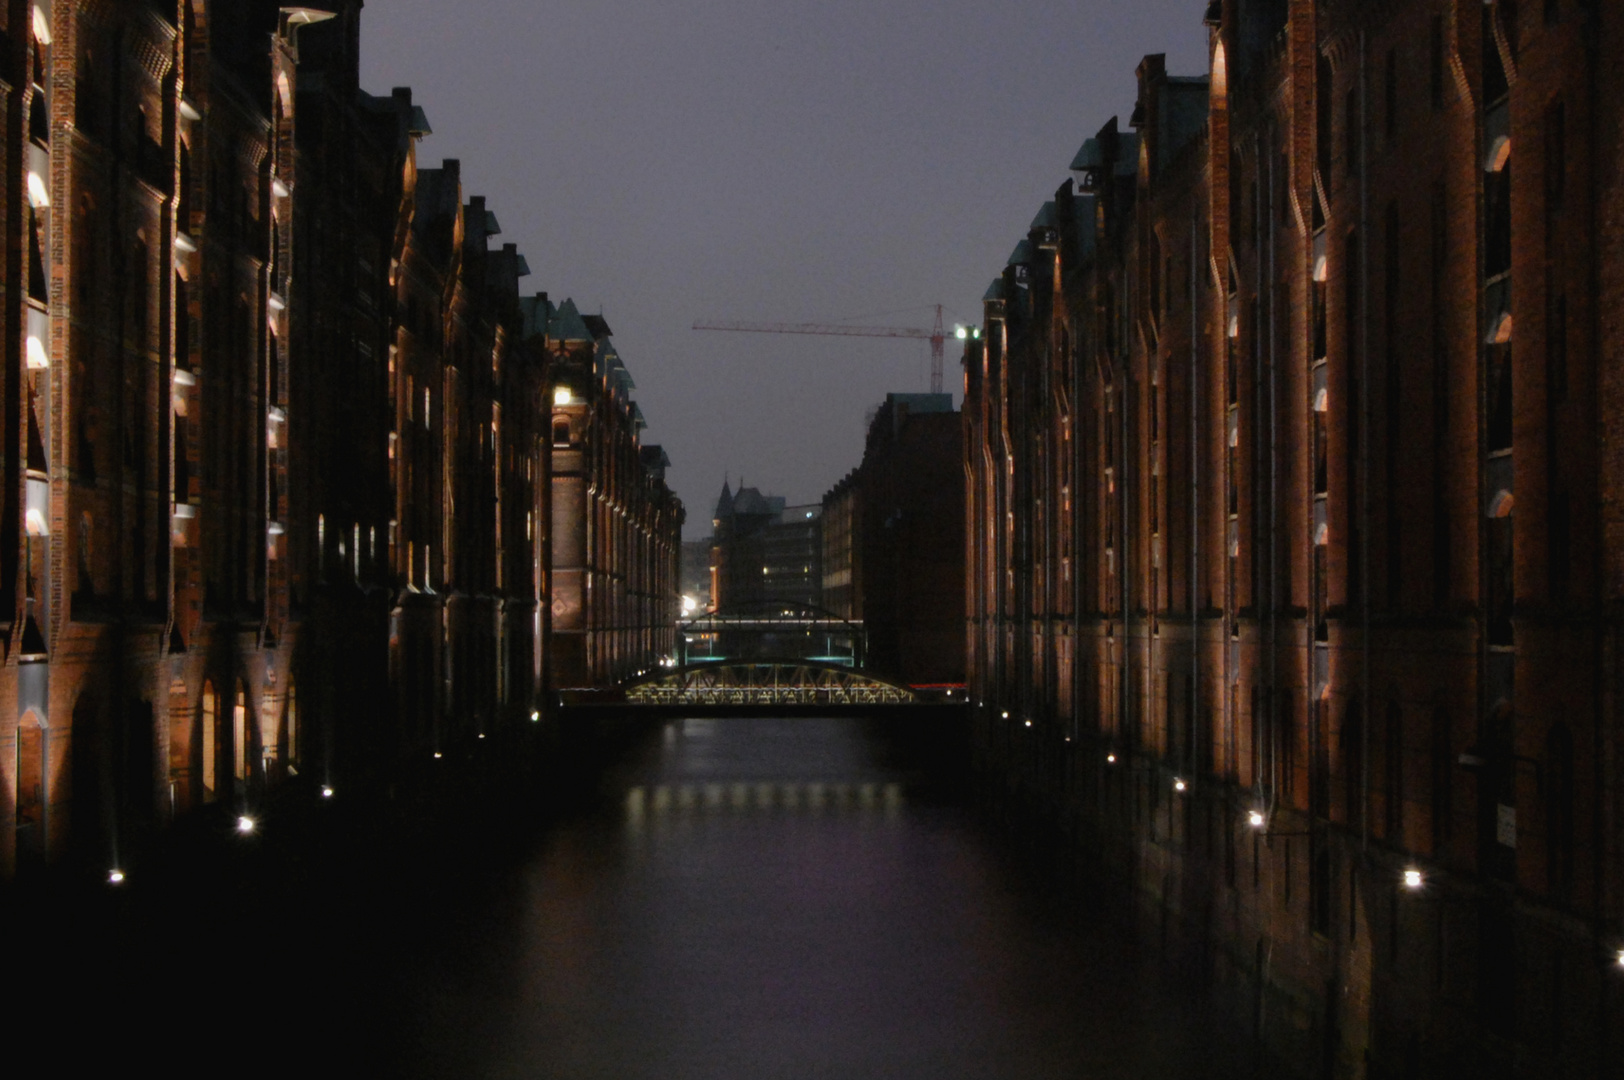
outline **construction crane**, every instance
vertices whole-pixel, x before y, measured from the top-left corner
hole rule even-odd
[[[741,321],[696,321],[692,328],[697,331],[736,331],[743,332],[905,338],[928,340],[931,348],[931,370],[930,387],[932,393],[943,393],[943,363],[945,335],[943,325],[943,306],[935,305],[935,321],[933,329],[859,326],[831,324],[749,322]]]

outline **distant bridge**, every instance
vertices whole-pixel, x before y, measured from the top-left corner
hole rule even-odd
[[[677,664],[686,668],[727,660],[772,660],[797,655],[824,666],[863,667],[867,639],[862,624],[812,604],[778,601],[756,601],[704,612],[679,625]]]
[[[624,686],[625,703],[650,706],[859,706],[916,704],[920,699],[912,689],[850,666],[807,659],[727,659],[687,665],[651,673]]]

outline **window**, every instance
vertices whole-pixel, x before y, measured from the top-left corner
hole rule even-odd
[[[1439,14],[1432,17],[1429,39],[1428,72],[1429,94],[1432,106],[1437,109],[1444,104],[1445,70],[1445,27],[1443,15]]]
[[[1360,166],[1360,152],[1361,130],[1359,110],[1359,101],[1357,89],[1349,89],[1345,99],[1344,128],[1346,173],[1349,177],[1357,176]]]
[[[248,711],[245,688],[239,680],[236,690],[233,714],[233,776],[238,781],[246,781],[250,774]]]
[[[1387,709],[1387,727],[1384,750],[1385,754],[1385,834],[1389,843],[1400,848],[1404,847],[1403,824],[1404,778],[1403,716],[1401,706],[1396,702],[1389,702]]]
[[[1384,97],[1383,118],[1385,138],[1390,146],[1395,139],[1398,125],[1398,62],[1396,49],[1390,49],[1386,56],[1384,68]]]
[[[219,704],[212,682],[205,681],[201,701],[200,729],[202,802],[214,802],[217,797],[217,757],[218,739],[217,720]]]

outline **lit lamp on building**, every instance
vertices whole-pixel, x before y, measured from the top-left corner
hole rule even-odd
[[[236,832],[240,835],[246,836],[254,833],[257,827],[257,821],[252,815],[242,815],[237,818],[235,828]]]
[[[1175,778],[1173,785],[1174,791],[1178,793],[1183,793],[1187,791],[1187,782],[1182,778]]]
[[[1402,880],[1405,888],[1412,891],[1416,891],[1424,888],[1425,880],[1422,871],[1411,866],[1403,871]]]

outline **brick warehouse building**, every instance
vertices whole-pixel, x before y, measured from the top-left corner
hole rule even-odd
[[[518,296],[524,262],[480,197],[464,198],[456,162],[419,170],[414,147],[428,124],[407,90],[376,98],[358,89],[360,2],[336,3],[334,16],[268,3],[8,1],[0,11],[0,92],[9,125],[0,155],[0,211],[8,225],[3,292],[7,371],[0,394],[15,452],[2,457],[14,497],[0,509],[0,635],[8,644],[0,678],[0,877],[62,860],[94,869],[127,864],[149,834],[178,818],[249,812],[274,789],[388,781],[415,759],[521,723],[546,706],[551,581],[550,344]]]
[[[863,462],[824,495],[822,503],[822,606],[840,617],[862,623],[866,638],[864,667],[915,686],[960,684],[964,682],[965,511],[962,479],[963,425],[949,394],[892,394],[875,411],[866,435]]]
[[[543,333],[552,373],[551,433],[552,643],[554,685],[566,688],[604,686],[638,676],[673,654],[679,609],[682,507],[665,483],[664,472],[670,463],[661,446],[641,446],[640,433],[646,422],[631,395],[634,384],[612,341],[609,327],[600,315],[581,315],[572,299],[553,306],[544,295],[525,302],[525,325]]]
[[[1136,890],[1151,921],[1192,948],[1204,973],[1247,1005],[1241,1018],[1305,1073],[1324,1076],[1599,1075],[1624,1063],[1624,882],[1619,859],[1619,601],[1624,598],[1624,542],[1612,522],[1624,480],[1610,428],[1624,412],[1614,368],[1624,301],[1623,100],[1603,63],[1624,54],[1624,9],[1582,1],[1225,2],[1208,5],[1210,71],[1198,78],[1172,78],[1156,55],[1143,60],[1129,131],[1113,121],[1082,146],[1069,180],[1040,211],[986,297],[986,323],[965,352],[970,672],[983,776],[1071,835]]]

